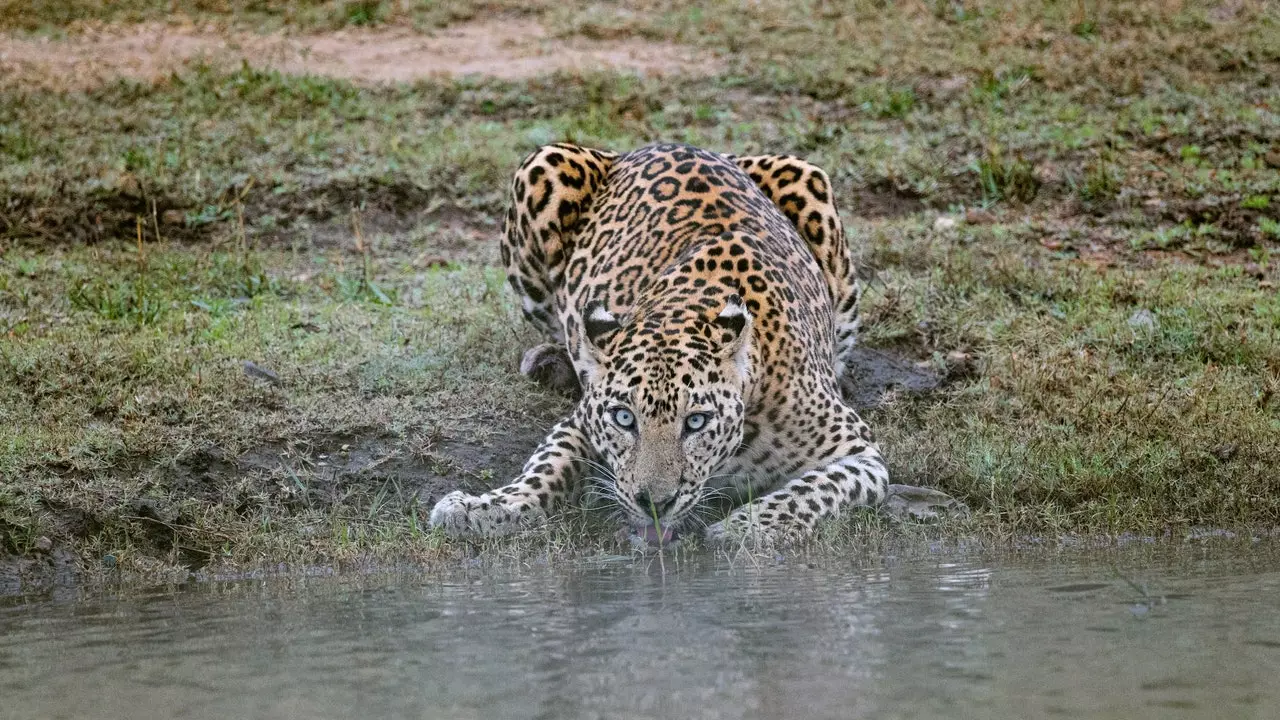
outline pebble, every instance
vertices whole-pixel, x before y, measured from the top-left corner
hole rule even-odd
[[[1152,312],[1146,309],[1141,309],[1131,315],[1127,322],[1131,328],[1138,329],[1142,329],[1150,332],[1155,330],[1157,326],[1157,322]]]
[[[988,211],[979,209],[971,209],[966,212],[965,219],[966,223],[973,225],[989,225],[996,223],[996,218],[994,214]]]
[[[280,384],[280,377],[276,372],[270,369],[259,365],[249,360],[242,361],[244,374],[248,377],[263,380],[275,384]]]

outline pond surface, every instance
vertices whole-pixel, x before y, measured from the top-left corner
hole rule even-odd
[[[1137,546],[1119,550],[986,554],[917,554],[870,561],[784,559],[754,564],[713,560],[599,563],[569,570],[474,571],[449,578],[397,575],[216,583],[77,601],[0,606],[0,718],[581,718],[1021,718],[1054,717],[1162,718],[1280,718],[1280,552],[1268,543],[1233,542],[1201,547]]]

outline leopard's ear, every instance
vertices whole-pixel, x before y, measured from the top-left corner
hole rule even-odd
[[[711,322],[714,329],[713,341],[721,358],[727,360],[732,359],[743,373],[747,373],[752,332],[751,316],[740,295],[734,294],[728,297],[725,306]]]
[[[621,328],[623,320],[610,313],[602,301],[594,300],[584,306],[582,316],[582,331],[579,337],[575,364],[581,385],[585,389],[595,382],[606,359],[605,347]]]
[[[751,318],[742,299],[738,294],[728,296],[725,306],[712,322],[721,330],[720,344],[724,345],[740,335]]]
[[[584,332],[589,342],[597,348],[601,348],[607,341],[621,326],[620,321],[611,313],[607,309],[603,301],[593,300],[585,306],[583,314]]]

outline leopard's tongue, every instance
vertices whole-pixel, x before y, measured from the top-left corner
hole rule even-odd
[[[668,527],[662,527],[661,529],[651,524],[633,528],[636,535],[651,544],[665,544],[671,542],[673,538],[673,531]]]

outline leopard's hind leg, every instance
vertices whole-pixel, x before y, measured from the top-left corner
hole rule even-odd
[[[850,363],[860,324],[858,308],[862,288],[850,248],[845,238],[843,225],[837,209],[830,179],[820,167],[796,157],[784,155],[763,155],[734,158],[736,162],[766,195],[797,228],[818,261],[827,281],[836,317],[836,376],[843,378]]]
[[[579,392],[579,384],[567,351],[560,316],[564,275],[574,248],[574,234],[586,214],[616,155],[612,153],[566,144],[544,146],[526,158],[512,178],[510,207],[505,219],[500,250],[508,281],[518,298],[525,318],[544,335],[547,341],[526,351],[521,361],[520,371],[540,383],[570,394]]]

